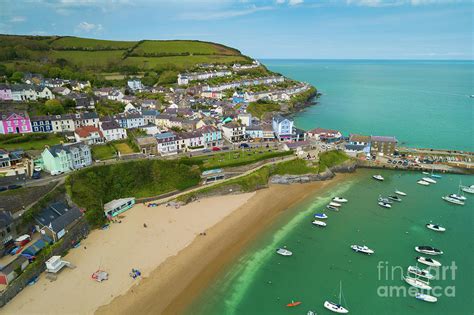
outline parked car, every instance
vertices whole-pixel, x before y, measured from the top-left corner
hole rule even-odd
[[[212,147],[212,151],[221,151],[221,148],[217,147]]]
[[[223,149],[221,150],[229,150],[229,147],[225,146],[221,148]]]
[[[5,191],[8,189],[8,188],[4,186],[0,186],[0,192]]]
[[[212,151],[209,149],[205,149],[201,151],[204,153],[208,153]]]
[[[62,174],[62,172],[60,171],[53,170],[52,172],[51,170],[51,175],[54,176],[56,176]]]
[[[249,148],[250,146],[246,143],[242,143],[238,146],[241,148]]]
[[[40,179],[41,177],[41,173],[42,172],[38,171],[35,170],[32,175],[32,179]]]
[[[39,166],[35,166],[34,169],[35,173],[37,170],[37,172],[41,172],[42,168]]]
[[[11,184],[13,185],[9,185],[8,188],[9,190],[18,189],[22,187],[21,185]]]

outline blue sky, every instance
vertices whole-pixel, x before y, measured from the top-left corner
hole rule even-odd
[[[299,0],[265,0],[261,1],[241,0],[51,0],[0,0],[0,33],[16,34],[67,35],[120,40],[161,39],[196,39],[217,42],[232,46],[253,57],[260,58],[372,59],[473,59],[474,4],[472,0],[329,0],[321,1]]]

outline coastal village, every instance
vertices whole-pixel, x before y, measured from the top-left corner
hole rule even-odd
[[[471,172],[474,154],[467,152],[404,148],[395,136],[346,134],[338,130],[322,128],[304,130],[295,125],[292,115],[317,100],[317,90],[309,84],[296,81],[269,71],[257,60],[246,64],[201,64],[193,69],[178,74],[174,84],[146,86],[139,77],[128,77],[124,86],[95,87],[89,82],[46,77],[33,73],[22,73],[21,82],[0,84],[0,201],[0,228],[2,240],[0,247],[0,305],[4,305],[27,285],[33,285],[44,270],[52,282],[63,267],[74,268],[74,262],[61,258],[72,248],[78,248],[93,227],[106,230],[122,220],[122,214],[140,203],[152,208],[163,204],[176,209],[189,201],[199,199],[188,190],[209,187],[244,177],[263,166],[279,162],[300,161],[303,172],[318,173],[326,170],[316,168],[325,158],[324,154],[335,154],[341,158],[339,162],[351,161],[363,167],[408,169],[443,172]],[[63,183],[72,186],[71,179],[82,170],[136,161],[176,161],[181,159],[198,160],[210,164],[199,170],[197,185],[168,189],[164,194],[143,196],[123,195],[113,199],[101,200],[101,209],[95,209],[95,220],[86,219],[89,209],[70,196]],[[100,282],[107,279],[108,273],[99,266],[99,270],[91,270],[92,280]],[[129,274],[134,279],[141,276],[138,267]],[[34,106],[44,107],[45,113],[35,115]],[[289,183],[280,177],[272,183]],[[176,197],[184,191],[189,199]]]

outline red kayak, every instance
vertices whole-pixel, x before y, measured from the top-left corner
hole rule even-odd
[[[287,307],[294,307],[299,305],[303,302],[298,301],[296,302],[292,301],[291,303],[287,304]]]

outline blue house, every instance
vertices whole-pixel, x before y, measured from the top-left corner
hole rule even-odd
[[[32,127],[32,132],[53,132],[53,125],[50,116],[36,116],[30,118],[31,123]]]
[[[210,146],[213,147],[222,145],[222,131],[217,128],[213,126],[204,126],[198,129],[198,131],[202,133],[206,146]]]
[[[244,94],[243,93],[235,92],[234,93],[232,97],[232,103],[235,105],[240,103],[244,103],[245,102],[244,98]]]

